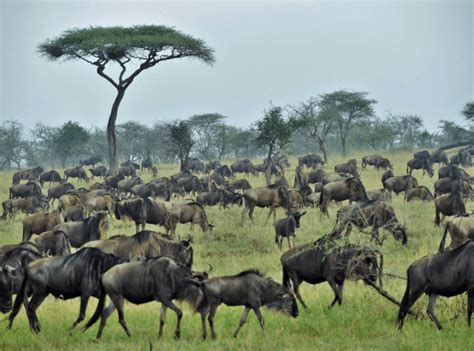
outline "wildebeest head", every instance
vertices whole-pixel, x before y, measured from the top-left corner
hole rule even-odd
[[[278,188],[278,192],[280,200],[280,204],[282,208],[289,209],[291,206],[291,197],[289,192],[287,188],[282,186]]]
[[[407,235],[406,228],[400,223],[397,222],[388,228],[389,230],[393,235],[396,240],[402,242],[402,245],[407,245]]]
[[[191,268],[193,264],[193,249],[192,244],[193,240],[191,236],[189,235],[188,234],[188,239],[184,240],[181,240],[180,242],[182,249],[176,254],[180,257],[175,259],[177,260],[175,261],[182,262],[186,262],[186,267]]]
[[[353,248],[346,251],[348,261],[347,274],[348,278],[355,280],[361,279],[367,282],[375,283],[377,278],[377,256],[375,250],[369,250],[365,248]]]
[[[295,220],[296,226],[298,229],[300,226],[300,221],[301,217],[305,215],[306,213],[306,211],[305,211],[301,213],[299,212],[295,212],[293,215]]]
[[[12,298],[14,291],[14,281],[16,277],[16,267],[12,267],[11,265],[6,264],[1,267],[0,276],[0,311],[3,313],[8,313],[12,308]]]
[[[270,302],[265,303],[264,307],[274,309],[288,314],[295,318],[299,315],[297,303],[295,297],[291,291],[287,288],[283,286],[268,278],[267,279],[266,295],[265,300]]]

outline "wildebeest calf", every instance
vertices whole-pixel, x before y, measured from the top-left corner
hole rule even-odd
[[[294,247],[294,244],[296,228],[300,228],[300,218],[307,213],[306,211],[301,213],[297,212],[290,212],[287,217],[279,220],[275,224],[275,241],[281,251],[283,238],[285,236],[288,240],[288,244],[289,248]]]

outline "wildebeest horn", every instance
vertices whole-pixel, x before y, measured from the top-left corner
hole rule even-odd
[[[380,288],[383,288],[383,284],[382,277],[383,273],[384,257],[382,253],[380,253],[379,273],[379,284]]]
[[[207,263],[209,267],[209,271],[205,271],[206,274],[209,274],[211,271],[212,273],[213,267],[210,263]]]

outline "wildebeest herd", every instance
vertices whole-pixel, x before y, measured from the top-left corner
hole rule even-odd
[[[298,302],[306,309],[299,287],[304,282],[311,284],[328,283],[335,295],[329,307],[341,304],[345,280],[361,280],[374,287],[383,277],[383,244],[387,232],[404,247],[410,245],[410,234],[400,221],[391,202],[393,194],[403,193],[406,201],[434,202],[434,224],[439,226],[448,215],[438,253],[417,260],[408,269],[406,291],[399,305],[398,321],[400,329],[410,308],[424,292],[429,296],[428,315],[440,330],[441,326],[435,315],[436,296],[453,296],[468,292],[467,312],[469,325],[474,304],[474,267],[471,262],[474,251],[474,219],[467,213],[465,203],[471,196],[471,177],[462,167],[470,167],[474,148],[468,146],[449,158],[443,150],[417,152],[407,164],[406,174],[395,175],[390,160],[380,155],[369,155],[361,158],[362,169],[371,166],[380,171],[381,188],[367,190],[361,178],[357,159],[335,165],[333,173],[323,169],[323,158],[314,154],[299,157],[294,171],[287,157],[281,156],[268,163],[255,164],[246,158],[227,165],[216,161],[205,164],[197,159],[191,159],[187,168],[169,177],[158,177],[158,170],[150,158],[137,163],[127,161],[115,172],[108,171],[97,156],[81,161],[79,166],[64,170],[63,177],[55,170],[45,171],[40,167],[16,172],[13,176],[8,199],[2,202],[4,221],[24,211],[22,242],[0,247],[0,312],[9,314],[7,327],[11,328],[23,305],[32,332],[40,332],[41,324],[36,311],[49,294],[62,299],[80,298],[79,315],[70,327],[71,331],[85,319],[88,302],[91,296],[99,300],[94,313],[82,328],[84,332],[100,320],[97,338],[101,338],[108,319],[116,309],[125,334],[131,335],[124,313],[124,301],[139,304],[156,301],[161,303],[159,337],[163,332],[167,308],[177,315],[175,337],[180,338],[183,312],[173,301],[187,301],[201,317],[203,338],[207,338],[207,324],[212,338],[216,337],[214,318],[219,305],[243,306],[243,312],[233,336],[237,336],[252,309],[264,329],[261,307],[279,310],[293,317],[298,317]],[[213,235],[212,228],[219,225],[208,218],[206,211],[208,206],[218,206],[223,212],[229,207],[242,206],[241,225],[249,218],[253,229],[255,208],[268,208],[267,222],[273,216],[276,246],[281,251],[288,241],[288,250],[281,255],[283,279],[281,284],[253,268],[225,276],[211,276],[212,268],[200,271],[194,269],[193,240],[191,236],[179,236],[178,225],[183,224],[197,225],[205,235]],[[350,202],[338,209],[332,231],[310,242],[296,245],[296,235],[301,222],[315,213],[309,209],[319,207],[319,217],[328,216],[332,202],[340,203],[346,200]],[[109,221],[130,220],[135,224],[135,234],[131,236],[121,234],[107,235]],[[419,184],[412,171],[422,169],[422,176],[434,177],[434,163],[440,163],[433,191]],[[350,244],[349,237],[354,227],[362,232],[369,228],[371,245]],[[274,183],[263,187],[252,187],[249,178],[269,171],[273,175]],[[85,185],[77,189],[68,179],[76,178]],[[153,179],[145,183],[140,175],[151,171]],[[145,229],[148,224],[163,228],[164,233]],[[285,209],[285,217],[276,220],[277,208]],[[451,238],[450,246],[445,245],[448,234]],[[295,174],[290,187],[289,174]]]

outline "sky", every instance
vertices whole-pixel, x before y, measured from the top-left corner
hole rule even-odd
[[[435,130],[441,118],[463,123],[460,111],[466,101],[474,100],[473,91],[474,74],[473,67],[473,1],[448,0],[444,1],[375,1],[210,1],[47,1],[1,0],[1,52],[0,121],[18,119],[29,128],[39,121],[56,126],[73,119],[85,126],[105,127],[114,97],[114,88],[96,73],[93,66],[83,62],[51,62],[37,54],[37,45],[48,38],[53,38],[66,29],[78,27],[150,24],[165,24],[204,40],[215,50],[216,62],[211,67],[196,60],[184,59],[165,62],[141,74],[128,89],[119,111],[118,123],[133,120],[149,125],[158,120],[184,119],[195,114],[218,112],[226,116],[229,124],[246,127],[261,117],[270,103],[283,106],[300,102],[310,97],[340,89],[369,92],[369,97],[378,101],[375,111],[382,118],[388,113],[420,115],[429,130]]]

